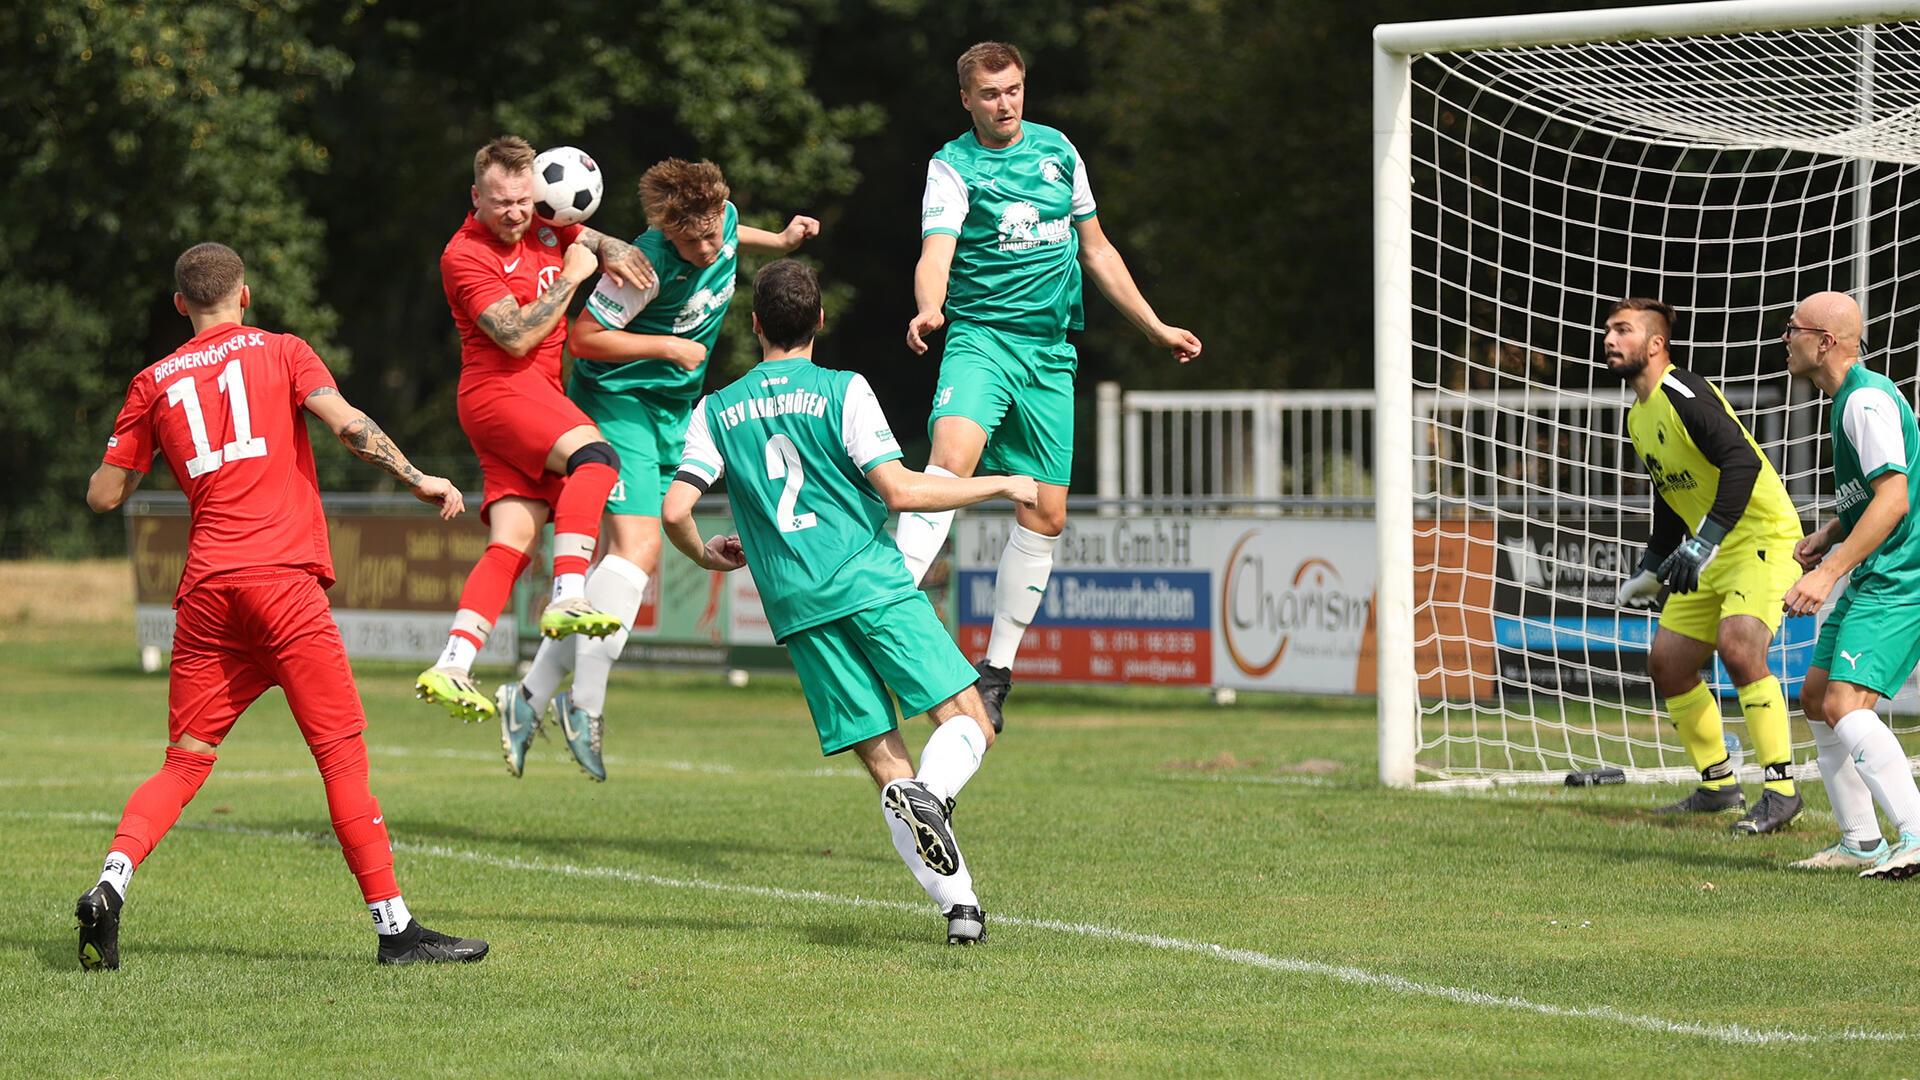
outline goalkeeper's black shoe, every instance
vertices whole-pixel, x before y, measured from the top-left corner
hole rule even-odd
[[[488,954],[488,942],[444,934],[422,926],[417,919],[411,921],[407,929],[398,934],[380,935],[377,961],[382,964],[399,964],[479,961]]]
[[[79,938],[78,958],[83,970],[117,970],[119,963],[117,936],[122,899],[112,886],[102,881],[80,897],[76,904]]]
[[[1654,812],[1660,814],[1698,813],[1720,813],[1746,810],[1746,803],[1742,789],[1736,784],[1723,789],[1698,788],[1686,798],[1672,804],[1656,808]]]
[[[983,659],[976,664],[978,675],[975,686],[981,697],[989,720],[996,734],[1003,730],[1003,706],[1011,687],[1011,669],[993,666],[987,660]]]
[[[944,914],[948,922],[947,939],[948,945],[969,945],[982,942],[986,939],[985,920],[984,912],[978,906],[956,905]]]
[[[1733,832],[1749,835],[1758,835],[1772,832],[1785,826],[1801,812],[1803,803],[1799,795],[1785,795],[1772,790],[1765,790],[1760,800],[1738,821],[1731,826]]]

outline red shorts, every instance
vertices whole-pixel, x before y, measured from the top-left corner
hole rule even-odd
[[[218,746],[241,714],[268,688],[281,686],[296,722],[309,745],[318,745],[364,730],[366,722],[342,640],[323,589],[311,572],[274,567],[237,571],[210,578],[179,598],[169,685],[169,737],[174,742],[187,735]]]
[[[594,423],[574,402],[567,398],[555,381],[530,367],[510,375],[488,374],[462,377],[457,398],[458,418],[481,464],[483,479],[482,521],[491,503],[503,497],[520,497],[545,502],[550,508],[556,504],[566,477],[546,469],[546,461],[554,445],[569,430]]]

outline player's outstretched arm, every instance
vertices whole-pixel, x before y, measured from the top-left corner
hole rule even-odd
[[[421,501],[438,505],[443,520],[450,520],[464,510],[463,498],[457,487],[445,478],[424,474],[415,468],[375,421],[349,403],[333,387],[321,387],[310,393],[303,403],[304,407],[327,425],[347,448],[359,458],[377,465],[402,482]]]
[[[524,357],[543,341],[564,316],[568,304],[577,288],[591,276],[599,264],[594,252],[579,240],[568,247],[561,272],[542,293],[526,306],[518,305],[511,296],[504,297],[480,312],[474,320],[500,347],[515,357]]]
[[[1074,223],[1080,242],[1079,258],[1088,275],[1092,277],[1104,296],[1151,342],[1170,351],[1177,361],[1184,363],[1199,357],[1203,347],[1197,336],[1182,328],[1168,325],[1159,319],[1139,289],[1119,252],[1106,236],[1097,216]]]
[[[583,311],[575,320],[569,334],[568,348],[576,358],[598,361],[658,360],[670,363],[689,371],[697,369],[706,359],[708,349],[699,342],[671,335],[644,334],[610,328],[601,323],[591,312]]]
[[[917,312],[909,324],[906,336],[907,345],[916,355],[924,355],[929,348],[925,338],[946,325],[943,309],[948,293],[951,265],[957,244],[957,236],[934,232],[923,237],[922,251],[915,268],[914,289]]]
[[[95,513],[103,513],[119,508],[140,484],[145,475],[135,470],[104,463],[90,476],[86,502]]]
[[[776,233],[746,226],[739,226],[737,230],[737,241],[740,248],[745,251],[758,254],[789,254],[800,247],[806,239],[819,235],[821,228],[819,221],[811,217],[795,215],[782,232]]]
[[[663,528],[669,539],[686,557],[707,570],[725,572],[744,567],[744,556],[737,536],[717,536],[704,541],[693,518],[693,507],[703,492],[692,484],[676,479],[670,486],[663,501],[662,516]]]
[[[650,288],[657,280],[657,275],[650,261],[635,245],[589,228],[583,227],[576,241],[598,257],[600,265],[616,286],[629,284],[638,289]]]
[[[1008,476],[947,477],[922,473],[908,469],[895,459],[877,465],[867,472],[868,479],[891,510],[898,512],[933,512],[950,510],[1004,497],[1030,510],[1037,504],[1037,483],[1028,476]]]

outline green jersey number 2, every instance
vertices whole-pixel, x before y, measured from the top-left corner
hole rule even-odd
[[[767,475],[770,480],[786,480],[776,511],[776,524],[781,533],[792,533],[811,528],[816,524],[816,515],[812,512],[796,513],[796,505],[800,490],[804,482],[804,473],[799,452],[792,440],[785,434],[775,434],[769,438],[765,448]]]

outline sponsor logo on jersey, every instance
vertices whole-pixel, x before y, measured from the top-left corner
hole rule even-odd
[[[946,212],[946,207],[943,205],[928,205],[923,210],[923,221],[938,217]]]
[[[503,261],[502,266],[505,273],[511,274],[515,272],[522,261],[519,257],[511,261]]]
[[[1689,470],[1668,471],[1661,463],[1657,457],[1650,455],[1644,458],[1650,475],[1656,489],[1662,493],[1692,490],[1698,487],[1698,483]]]
[[[109,436],[106,446],[110,449],[117,447],[118,443],[117,436]]]
[[[1836,511],[1843,513],[1867,501],[1870,497],[1864,485],[1857,480],[1849,480],[1837,486],[1836,493]]]
[[[1022,200],[1011,203],[1002,211],[997,226],[1000,251],[1015,251],[1062,243],[1070,234],[1070,221],[1065,217],[1043,221],[1033,203]]]
[[[550,265],[541,268],[538,275],[538,287],[543,291],[560,276],[561,267]]]
[[[557,246],[558,240],[557,235],[552,228],[545,226],[541,226],[537,231],[536,235],[542,244],[550,248]]]
[[[735,292],[735,282],[731,276],[718,291],[702,288],[689,297],[675,318],[671,331],[677,335],[688,333],[696,329],[713,315],[725,309]]]

